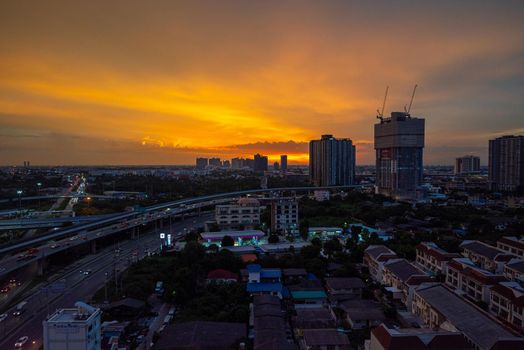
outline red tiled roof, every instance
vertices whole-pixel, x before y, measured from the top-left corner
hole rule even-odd
[[[491,291],[502,296],[507,299],[511,300],[515,299],[515,296],[511,288],[509,288],[500,284],[497,284],[491,288]]]
[[[454,258],[460,257],[460,255],[455,253],[449,253],[440,248],[436,248],[423,242],[416,246],[417,251],[418,250],[423,251],[427,254],[434,257],[439,261],[446,261],[451,259]]]
[[[505,236],[507,237],[503,237],[498,241],[500,242],[513,247],[524,250],[524,241],[520,240],[517,240],[519,239],[515,237],[511,237]]]

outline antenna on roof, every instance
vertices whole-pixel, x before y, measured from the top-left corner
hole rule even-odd
[[[382,109],[381,110],[377,109],[377,119],[381,119],[379,120],[383,121],[383,115],[386,103],[389,87],[390,86],[387,86],[385,92],[385,94],[383,102]]]
[[[411,109],[415,94],[416,90],[418,86],[416,83],[414,87],[408,109],[405,104],[404,109],[407,114],[409,114]]]

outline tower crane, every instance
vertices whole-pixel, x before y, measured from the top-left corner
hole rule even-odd
[[[404,109],[407,114],[409,114],[411,109],[415,94],[416,90],[418,86],[416,83],[414,87],[408,109],[405,104]]]
[[[381,119],[379,120],[383,121],[383,115],[386,103],[389,87],[390,86],[387,86],[385,92],[385,94],[383,102],[382,109],[381,110],[377,109],[377,119]]]

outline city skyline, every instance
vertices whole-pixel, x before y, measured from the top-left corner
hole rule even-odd
[[[325,133],[352,139],[357,148],[357,165],[374,165],[373,128],[377,108],[381,106],[385,85],[391,87],[384,115],[401,110],[410,98],[413,85],[419,84],[411,114],[426,118],[426,143],[423,163],[452,165],[456,157],[468,154],[480,156],[482,165],[487,165],[489,140],[503,135],[524,134],[522,120],[524,81],[523,4],[519,2],[490,3],[438,1],[426,2],[381,2],[373,4],[343,1],[318,2],[248,3],[127,2],[125,7],[95,1],[88,4],[57,1],[27,5],[15,1],[0,4],[0,28],[4,34],[0,39],[0,165],[19,165],[28,159],[32,165],[157,164],[193,164],[196,157],[246,157],[257,153],[268,155],[271,164],[286,153],[290,165],[307,165],[308,143]]]

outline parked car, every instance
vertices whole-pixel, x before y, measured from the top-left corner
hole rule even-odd
[[[0,317],[0,322],[4,321],[8,316],[8,315],[4,313],[5,314],[1,314]]]

